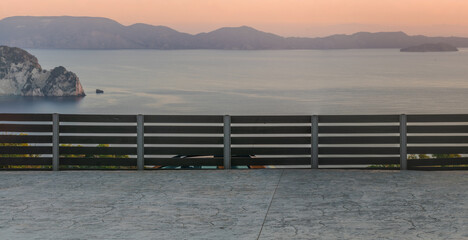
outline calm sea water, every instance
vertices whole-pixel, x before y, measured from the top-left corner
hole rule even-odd
[[[118,113],[127,114],[141,113],[146,114],[388,114],[411,113],[468,113],[468,48],[455,53],[401,53],[396,49],[300,51],[230,51],[196,50],[162,51],[154,50],[120,50],[104,51],[70,50],[45,50],[30,49],[46,70],[61,64],[78,75],[87,94],[85,98],[46,98],[0,97],[0,112]],[[96,87],[106,92],[100,95],[95,94]]]

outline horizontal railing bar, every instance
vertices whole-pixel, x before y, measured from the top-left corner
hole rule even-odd
[[[136,133],[136,126],[94,126],[80,125],[82,126],[76,125],[61,125],[59,128],[59,132],[62,133]]]
[[[0,121],[28,121],[35,122],[40,121],[47,122],[52,121],[52,114],[12,114],[0,113]]]
[[[211,147],[202,147],[198,148],[190,147],[145,147],[144,152],[147,155],[185,155],[205,155],[210,156],[214,155],[221,156],[223,155],[223,148],[221,147],[217,148]]]
[[[223,164],[223,159],[221,158],[145,158],[145,165],[169,166],[222,166]]]
[[[147,133],[179,133],[188,134],[188,133],[195,134],[193,133],[202,134],[212,134],[216,133],[220,134],[223,133],[223,127],[221,126],[145,126],[144,128],[144,132]]]
[[[452,125],[454,126],[446,125],[435,125],[431,126],[409,126],[407,127],[408,131],[408,133],[468,133],[468,125]]]
[[[134,166],[111,166],[107,167],[99,166],[90,166],[86,165],[85,167],[79,167],[79,165],[62,165],[64,166],[60,166],[60,170],[71,171],[118,171],[134,171],[138,169]]]
[[[233,144],[285,144],[310,144],[311,142],[311,137],[232,137],[231,142]]]
[[[319,126],[319,134],[323,134],[325,133],[329,134],[350,133],[399,133],[399,126]]]
[[[234,134],[310,134],[311,132],[311,127],[307,126],[270,126],[266,127],[262,126],[248,126],[250,127],[244,126],[235,126],[231,127],[231,133]]]
[[[132,147],[65,147],[61,146],[59,149],[60,155],[65,155],[69,154],[78,155],[91,155],[89,154],[96,155],[135,155],[136,153],[136,148]]]
[[[61,166],[66,165],[78,165],[97,166],[136,166],[136,159],[134,158],[60,158],[60,164]]]
[[[408,147],[408,154],[468,154],[468,147]]]
[[[169,137],[163,136],[165,137],[161,137],[157,136],[159,137],[145,137],[144,139],[144,143],[147,144],[223,144],[223,137]]]
[[[379,166],[355,165],[350,165],[343,168],[340,168],[336,166],[332,165],[324,165],[319,168],[321,169],[329,169],[329,170],[333,169],[348,170],[346,171],[359,170],[372,171],[381,170],[387,171],[394,170],[401,170],[400,166]]]
[[[309,148],[244,148],[246,147],[241,148],[237,148],[233,147],[231,150],[233,155],[310,155],[311,153],[311,149]]]
[[[59,140],[61,144],[135,144],[137,143],[136,138],[137,137],[121,136],[116,137],[106,136],[61,136],[60,135]]]
[[[144,118],[144,122],[147,123],[223,123],[223,116],[217,115],[145,115]]]
[[[289,157],[285,158],[251,158],[233,157],[232,160],[232,165],[234,166],[249,165],[310,165],[310,157],[303,157],[293,158]]]
[[[361,136],[345,137],[339,136],[341,137],[319,137],[319,144],[395,144],[399,143],[401,137],[397,136]]]
[[[446,114],[442,115],[408,115],[407,118],[408,122],[468,122],[468,114]]]
[[[399,115],[322,115],[317,117],[319,117],[319,123],[382,123],[395,122],[399,122]]]
[[[0,165],[4,166],[7,165],[13,165],[11,166],[18,165],[51,165],[52,163],[52,158],[42,157],[0,157]]]
[[[28,154],[51,154],[52,152],[52,147],[42,146],[0,146],[0,155],[7,154],[13,154],[17,155]]]
[[[44,136],[30,135],[0,135],[0,143],[52,143],[52,136],[48,136],[42,135]]]
[[[52,132],[52,125],[48,125],[30,124],[0,124],[0,132]]]
[[[233,124],[242,123],[309,123],[310,125],[311,120],[311,116],[298,115],[296,116],[231,116],[231,120]]]
[[[136,115],[95,115],[85,114],[87,115],[81,114],[60,114],[60,122],[100,122],[119,123],[123,123],[136,122]]]
[[[339,158],[319,158],[319,164],[322,165],[374,165],[395,164],[399,164],[400,162],[400,158],[398,157],[343,157]]]
[[[421,143],[419,144],[428,143],[428,144],[435,143],[468,143],[468,136],[408,136],[407,139],[408,139],[408,143],[412,144],[416,144]]]
[[[357,154],[370,155],[370,154],[374,155],[379,154],[399,154],[399,148],[397,147],[319,147],[319,154],[337,155],[346,154]]]

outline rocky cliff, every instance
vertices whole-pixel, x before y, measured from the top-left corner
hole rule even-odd
[[[37,58],[25,51],[19,48],[13,48],[5,46],[0,46],[0,95],[42,96],[86,96],[77,75],[72,72],[68,71],[63,67],[57,67],[49,71],[43,70],[38,62]]]

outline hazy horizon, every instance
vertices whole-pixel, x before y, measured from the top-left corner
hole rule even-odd
[[[250,27],[262,32],[271,33],[279,36],[286,37],[302,37],[311,38],[322,37],[326,37],[334,35],[352,35],[361,32],[377,33],[382,32],[403,32],[410,36],[414,36],[421,35],[431,37],[468,37],[468,35],[451,34],[447,26],[447,32],[445,35],[441,34],[440,35],[420,34],[402,30],[396,27],[388,26],[368,25],[354,24],[327,26],[316,29],[321,30],[316,32],[317,35],[312,36],[298,35],[290,36],[281,34],[276,32],[272,32],[262,29],[258,28],[248,25],[226,26],[221,26],[218,28],[212,29],[208,31],[194,32],[189,32],[178,29],[171,26],[153,24],[141,22],[130,24],[126,24],[122,23],[115,19],[98,16],[71,16],[67,15],[57,16],[11,16],[4,18],[0,18],[0,21],[10,18],[19,17],[32,17],[51,18],[62,17],[85,18],[100,18],[112,20],[124,26],[130,26],[136,24],[145,24],[153,26],[161,26],[168,27],[179,32],[184,33],[195,35],[202,33],[206,33],[221,29],[222,28],[229,28]],[[343,26],[347,26],[349,28],[347,32],[340,32],[335,30]]]
[[[468,2],[456,0],[439,1],[435,0],[411,0],[399,2],[391,0],[374,1],[368,0],[356,0],[351,2],[344,0],[327,1],[323,0],[310,1],[292,0],[287,2],[276,0],[241,0],[233,2],[210,0],[185,0],[171,1],[149,0],[85,0],[77,1],[47,0],[24,0],[19,8],[16,0],[3,0],[0,10],[0,19],[15,16],[85,16],[110,18],[124,25],[131,25],[137,23],[168,26],[179,31],[194,34],[202,32],[209,32],[222,27],[229,27],[248,26],[287,37],[295,36],[302,37],[320,37],[335,34],[350,34],[363,31],[372,32],[402,31],[412,35],[443,36],[468,36],[468,19],[465,15],[468,10]]]

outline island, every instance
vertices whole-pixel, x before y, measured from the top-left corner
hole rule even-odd
[[[0,46],[0,95],[36,96],[52,96],[56,97],[85,96],[83,88],[78,77],[74,72],[67,71],[62,65],[51,70],[43,70],[36,57],[24,50],[19,48],[4,46]]]
[[[454,52],[458,51],[457,47],[454,46],[446,43],[425,43],[427,44],[418,45],[400,49],[400,52]]]

